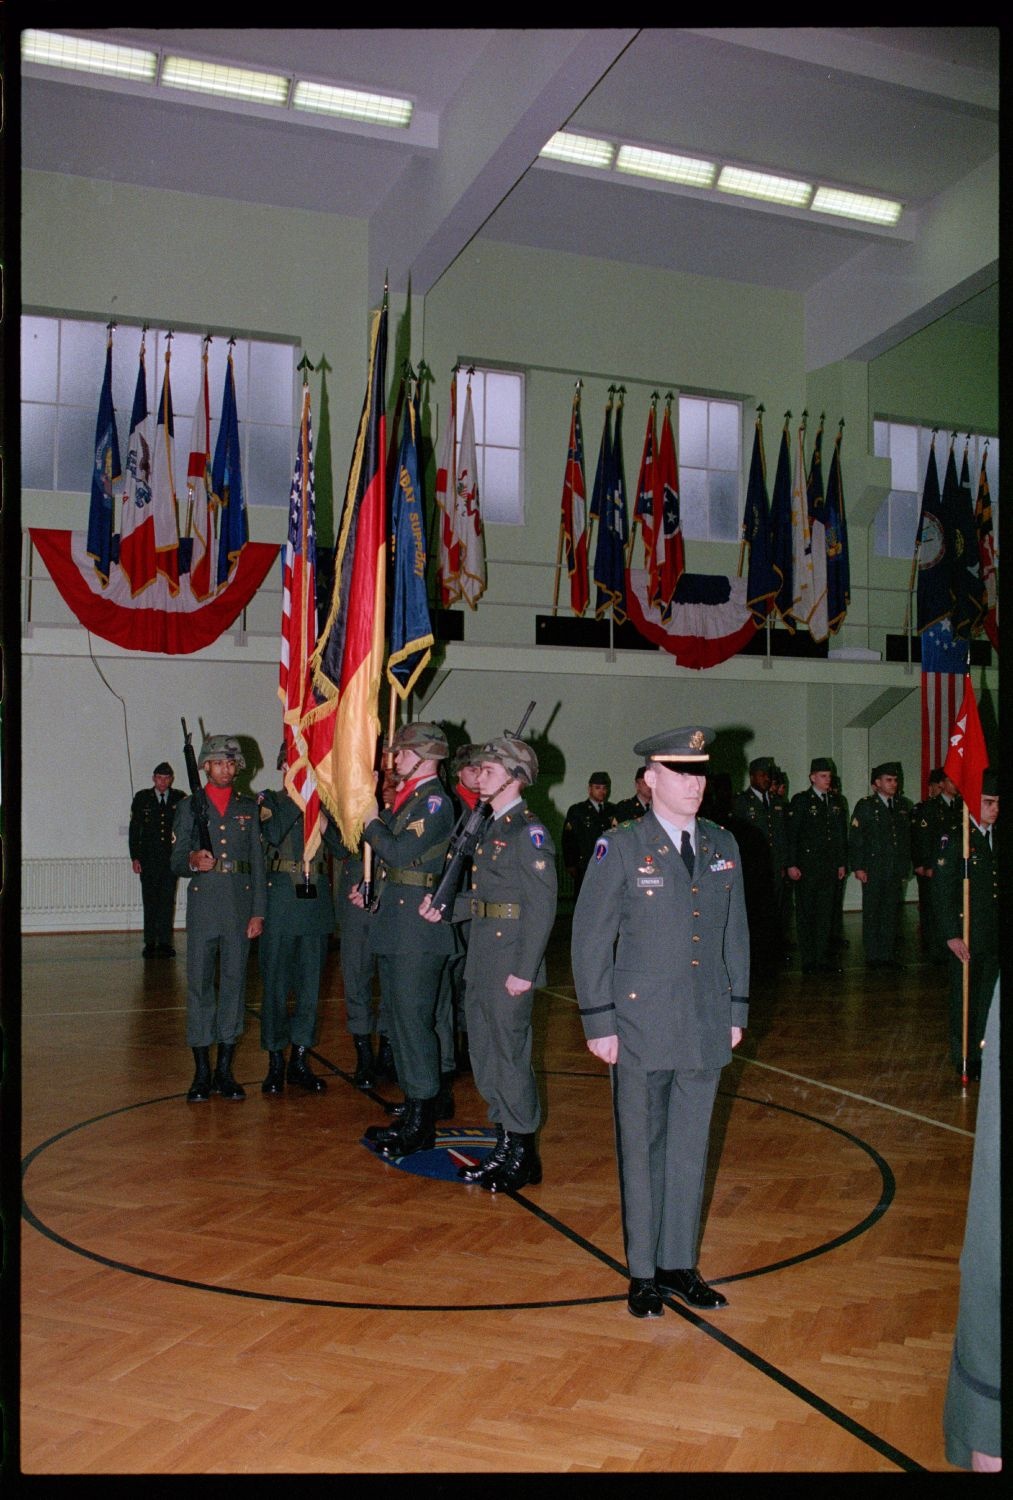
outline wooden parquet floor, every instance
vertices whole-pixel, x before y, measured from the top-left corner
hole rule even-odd
[[[755,990],[750,1031],[723,1079],[715,1119],[701,1270],[729,1296],[729,1308],[703,1317],[672,1301],[664,1318],[643,1324],[629,1317],[606,1071],[586,1052],[573,1001],[566,922],[560,923],[537,1013],[536,1060],[545,1102],[542,1185],[500,1196],[386,1165],[360,1143],[364,1127],[382,1117],[376,1101],[354,1088],[336,952],[329,958],[316,1069],[330,1079],[326,1095],[262,1097],[256,961],[251,961],[248,1032],[236,1055],[246,1103],[185,1104],[192,1062],[184,1040],[185,935],[175,961],[142,962],[137,934],[28,938],[24,944],[20,1463],[24,1475],[652,1473],[947,1473],[940,1422],[955,1320],[977,1091],[962,1092],[947,1063],[944,972],[920,962],[912,911],[906,911],[907,969],[889,977],[864,972],[857,917],[846,917],[845,974],[813,982],[790,970]],[[485,1126],[484,1107],[468,1074],[457,1079],[455,1128]]]

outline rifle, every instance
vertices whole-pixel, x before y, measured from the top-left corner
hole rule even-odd
[[[195,756],[185,718],[181,718],[184,740],[184,757],[189,785],[194,804],[194,813],[199,839],[199,847],[210,853],[214,853],[210,832],[206,801],[200,779]]]
[[[431,897],[430,909],[438,911],[442,920],[447,908],[455,898],[467,863],[472,857],[493,814],[491,802],[479,801],[473,809],[459,820],[450,839],[446,864],[440,880]],[[504,735],[518,740],[536,704],[531,701],[516,731],[505,730]]]

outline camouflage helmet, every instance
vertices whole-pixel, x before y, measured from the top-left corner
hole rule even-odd
[[[476,748],[482,762],[493,762],[502,766],[515,779],[526,785],[532,785],[538,777],[538,763],[535,751],[525,742],[508,734],[493,739]]]
[[[454,753],[450,763],[450,770],[454,779],[459,778],[461,771],[469,766],[477,765],[482,759],[482,747],[469,743],[460,745]]]
[[[221,735],[206,735],[202,743],[197,762],[203,764],[208,761],[223,760],[235,760],[238,769],[244,769],[246,764],[238,739],[234,736]]]
[[[420,721],[398,727],[390,743],[389,749],[394,753],[400,750],[410,750],[423,759],[441,760],[446,758],[449,752],[448,742],[442,728],[436,723]]]

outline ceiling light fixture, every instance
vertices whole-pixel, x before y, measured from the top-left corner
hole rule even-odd
[[[578,165],[602,169],[611,168],[615,155],[615,145],[608,141],[569,132],[560,131],[554,134],[538,154],[542,156]]]
[[[21,42],[21,54],[23,62],[100,74],[107,76],[151,82],[156,78],[158,54],[153,51],[110,44],[80,37],[38,30],[25,30]]]
[[[718,190],[759,199],[766,202],[796,207],[804,207],[808,205],[813,189],[810,183],[755,170],[726,165],[722,169],[716,185]]]
[[[644,176],[694,187],[709,188],[713,186],[717,167],[714,162],[631,145],[622,145],[616,160],[616,169],[629,174]]]
[[[847,217],[882,225],[892,226],[897,224],[903,211],[902,203],[869,195],[822,186],[817,189],[810,207],[813,211]]]
[[[292,101],[293,109],[403,128],[410,126],[414,109],[413,101],[409,99],[301,80],[296,83]]]
[[[283,75],[208,62],[176,55],[167,55],[163,60],[160,81],[164,86],[208,94],[219,98],[244,100],[264,105],[284,106],[288,102],[290,79]]]

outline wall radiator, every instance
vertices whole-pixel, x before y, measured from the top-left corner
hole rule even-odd
[[[128,858],[71,859],[51,858],[24,860],[21,869],[22,899],[22,931],[26,933],[46,933],[84,931],[143,931],[143,916],[139,878],[133,874]],[[176,926],[184,926],[185,881],[177,885]]]

